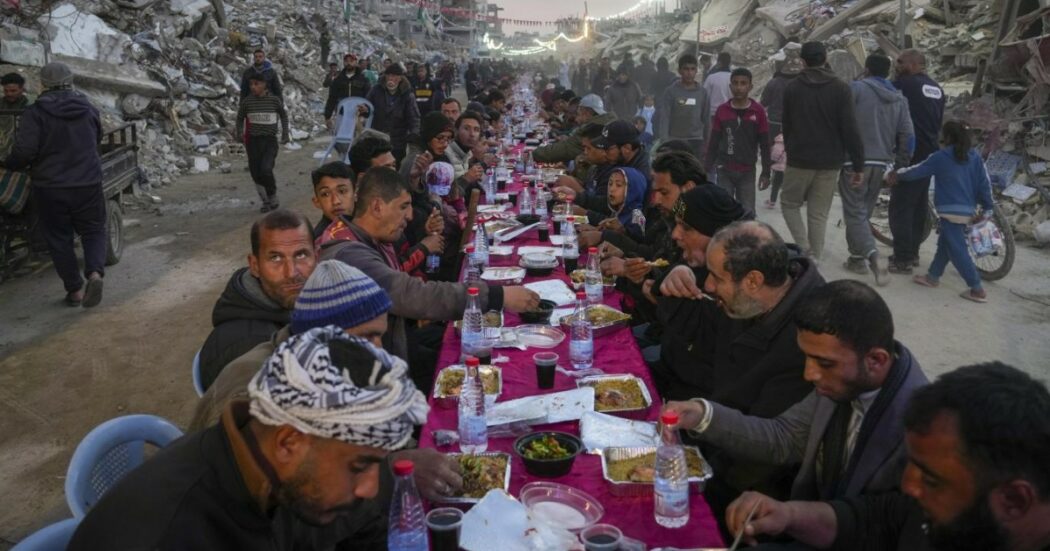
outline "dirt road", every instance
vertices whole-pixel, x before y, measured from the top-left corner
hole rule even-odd
[[[90,429],[109,418],[130,413],[152,413],[184,426],[196,399],[190,379],[190,362],[210,329],[210,310],[232,271],[244,264],[249,248],[249,226],[259,216],[248,174],[235,161],[233,173],[189,176],[156,192],[163,197],[159,216],[142,210],[129,212],[128,247],[121,262],[107,271],[104,303],[91,311],[63,306],[61,284],[51,269],[0,285],[0,465],[0,493],[5,505],[0,508],[0,550],[43,525],[70,516],[63,495],[64,474],[74,447]],[[882,292],[894,311],[898,338],[912,349],[930,376],[967,363],[999,359],[1048,378],[1050,350],[1050,251],[1022,246],[1013,272],[1004,281],[989,285],[990,304],[971,304],[957,297],[964,284],[951,268],[940,290],[927,290],[898,277]],[[321,146],[315,143],[296,153],[283,152],[277,163],[282,204],[317,217],[310,203],[309,171],[316,165],[310,154]],[[830,220],[827,257],[820,269],[829,280],[848,276],[840,267],[846,251],[843,230],[833,225],[841,216],[837,201]],[[759,215],[787,235],[780,213],[762,208]],[[933,257],[933,240],[922,250],[925,260]]]

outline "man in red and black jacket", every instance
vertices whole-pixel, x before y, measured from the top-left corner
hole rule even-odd
[[[764,107],[757,101],[748,97],[753,87],[751,71],[740,67],[732,72],[730,87],[733,99],[717,107],[711,124],[712,128],[707,157],[706,170],[709,175],[713,168],[717,168],[717,183],[733,195],[740,203],[755,212],[755,165],[761,155],[762,172],[760,178],[759,189],[766,189],[769,184],[771,161],[768,117]]]

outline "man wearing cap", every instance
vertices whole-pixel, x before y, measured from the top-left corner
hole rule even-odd
[[[625,64],[621,64],[617,71],[616,79],[606,90],[604,97],[604,103],[621,121],[631,121],[642,105],[643,95],[638,83],[632,80],[630,74],[630,68]]]
[[[404,158],[410,135],[418,135],[420,130],[420,116],[413,91],[400,64],[393,63],[385,70],[380,86],[373,87],[366,98],[374,105],[375,112],[372,128],[389,135],[394,156],[399,165]]]
[[[597,94],[588,94],[581,99],[576,113],[576,122],[579,128],[563,140],[544,146],[536,148],[532,153],[534,161],[541,163],[567,163],[574,160],[578,156],[583,153],[583,147],[579,132],[586,123],[593,123],[603,126],[617,119],[615,114],[606,112],[603,100]]]
[[[782,213],[795,243],[818,261],[823,254],[827,220],[844,159],[848,160],[847,178],[852,186],[861,186],[864,167],[864,147],[857,125],[852,94],[848,85],[836,76],[827,65],[826,47],[820,42],[808,42],[802,45],[801,58],[807,68],[784,89],[783,130],[787,161],[782,193]],[[806,221],[802,219],[801,208],[806,205]]]
[[[751,220],[754,215],[723,189],[713,185],[704,184],[681,193],[674,206],[671,218],[671,237],[680,253],[681,261],[670,269],[654,275],[650,293],[657,305],[656,313],[658,322],[664,329],[660,339],[659,361],[651,366],[658,391],[667,399],[686,399],[709,390],[702,371],[698,368],[701,358],[693,356],[693,344],[703,337],[703,324],[718,314],[717,306],[711,301],[664,294],[661,289],[666,281],[669,289],[705,281],[707,275],[706,252],[712,236],[721,228],[738,220]]]
[[[333,124],[332,116],[341,101],[349,97],[366,98],[372,86],[359,68],[357,55],[348,53],[343,56],[344,68],[332,81],[329,87],[329,92],[324,111],[324,117],[329,129]]]
[[[65,303],[70,306],[95,307],[102,299],[104,267],[107,252],[106,203],[102,187],[102,170],[98,147],[101,136],[101,124],[99,114],[84,95],[73,90],[73,74],[67,65],[55,62],[41,68],[40,79],[44,92],[23,113],[10,153],[3,163],[5,168],[16,171],[28,168],[32,184],[33,199],[38,210],[40,228],[66,292]],[[84,255],[84,278],[79,272],[74,241],[74,232],[79,235]]]
[[[220,423],[174,442],[128,475],[106,493],[81,522],[68,548],[72,550],[157,549],[328,549],[349,541],[355,549],[385,549],[387,520],[375,498],[391,491],[383,483],[384,458],[409,444],[414,426],[424,422],[429,409],[424,396],[408,379],[406,363],[361,338],[348,336],[340,327],[327,326],[296,335],[279,345],[248,385],[249,400],[234,402],[223,412]]]
[[[572,197],[575,204],[587,210],[591,223],[601,221],[593,219],[607,216],[609,212],[608,199],[608,177],[611,170],[619,167],[634,168],[646,177],[646,200],[651,177],[649,155],[641,145],[637,129],[629,122],[622,120],[616,120],[605,126],[598,137],[590,141],[594,148],[605,152],[605,159],[595,167],[596,172],[602,176],[588,181],[586,186],[568,177],[559,178],[559,184],[571,189],[572,193],[565,192],[567,196]],[[589,241],[581,240],[582,246],[592,246],[597,244],[593,237]],[[594,217],[590,217],[591,212],[595,213]]]
[[[706,152],[705,143],[710,127],[711,110],[709,97],[706,90],[697,80],[698,65],[696,57],[691,54],[685,54],[679,58],[678,67],[680,78],[665,89],[661,94],[656,105],[656,136],[660,141],[683,140],[689,142],[695,156],[702,161]]]

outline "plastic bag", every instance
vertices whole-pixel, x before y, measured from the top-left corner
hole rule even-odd
[[[1004,242],[1002,233],[996,224],[990,218],[981,220],[970,227],[970,232],[969,237],[971,248],[977,257],[987,256],[998,252],[1002,249]]]

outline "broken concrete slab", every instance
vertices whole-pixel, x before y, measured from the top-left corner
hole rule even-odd
[[[699,43],[703,46],[712,46],[721,44],[735,35],[744,23],[748,21],[757,5],[757,0],[712,0],[706,3],[702,11],[693,17],[692,21],[682,32],[679,40],[696,43],[699,35]],[[698,26],[700,27],[698,36]]]
[[[12,64],[29,66],[42,67],[46,62],[45,48],[37,32],[33,30],[11,26],[0,28],[0,60]]]
[[[129,42],[127,36],[113,28],[97,16],[80,10],[72,4],[57,5],[48,15],[41,16],[38,20],[48,34],[52,53],[73,57],[99,60],[106,56],[112,55],[112,40],[122,40]],[[105,48],[100,51],[100,39]],[[109,41],[102,37],[110,37]]]
[[[847,27],[852,17],[861,13],[882,1],[880,0],[859,0],[830,19],[817,27],[808,35],[807,40],[814,41],[823,41],[840,32]]]
[[[79,86],[96,87],[124,94],[138,94],[145,97],[159,97],[167,95],[167,88],[163,85],[150,79],[145,72],[133,65],[115,65],[83,58],[60,55],[54,55],[52,60],[62,62],[68,65],[74,74],[74,82]]]

